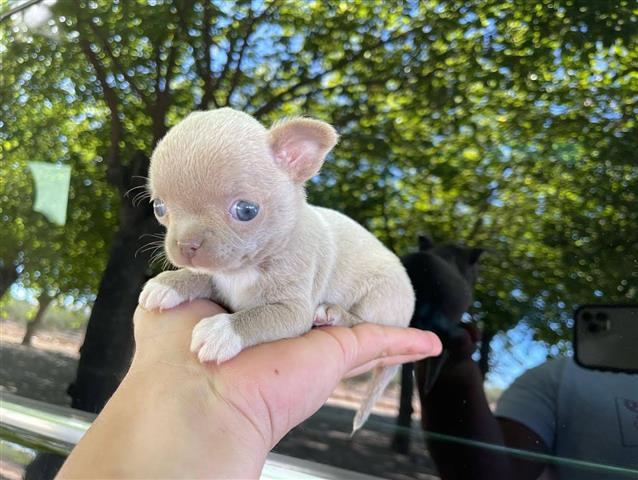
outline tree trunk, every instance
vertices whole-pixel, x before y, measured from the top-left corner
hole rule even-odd
[[[51,304],[55,297],[50,296],[45,292],[43,291],[38,298],[38,309],[32,320],[27,323],[25,332],[21,344],[29,347],[31,344],[32,337],[35,332],[40,326],[44,318],[47,307]]]
[[[411,422],[413,411],[412,403],[414,386],[413,372],[414,368],[414,363],[407,363],[402,365],[401,374],[400,405],[397,420],[397,424],[400,428],[395,431],[392,443],[392,449],[398,453],[408,455],[410,450],[410,434],[408,430],[411,426]]]
[[[134,347],[132,318],[137,305],[137,299],[143,285],[149,276],[149,252],[136,255],[136,251],[149,241],[140,236],[147,233],[159,233],[161,229],[153,214],[151,203],[144,203],[136,207],[124,200],[120,208],[120,227],[114,238],[107,266],[99,287],[98,294],[87,327],[84,342],[80,350],[80,358],[75,381],[70,385],[68,392],[72,399],[71,407],[91,412],[98,413],[114,392],[128,368]],[[144,174],[147,169],[149,159],[145,158]]]
[[[1,266],[0,267],[0,298],[2,298],[11,285],[17,280],[18,274],[13,261],[9,261]]]
[[[480,358],[478,362],[479,368],[484,378],[489,370],[489,359],[491,350],[490,345],[492,340],[495,335],[495,332],[489,329],[485,329],[482,333],[481,338],[481,342],[479,351],[480,353]]]

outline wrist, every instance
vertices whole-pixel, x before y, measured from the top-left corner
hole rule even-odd
[[[268,450],[263,439],[249,422],[213,393],[207,376],[196,372],[188,366],[158,365],[153,369],[137,369],[133,366],[91,427],[73,451],[57,477],[61,478],[259,478]]]
[[[166,461],[170,462],[175,475],[217,477],[255,478],[259,476],[270,447],[255,426],[215,391],[214,380],[203,365],[156,365],[154,372],[134,369],[134,364],[122,383],[121,390],[125,397],[139,399],[136,403],[146,410],[153,408],[155,412],[141,412],[147,419],[141,423],[150,424],[160,421],[164,426],[155,428],[144,438],[153,438],[153,434],[171,441],[170,454],[162,448],[156,450],[157,457],[152,460],[160,464]],[[173,465],[178,460],[180,465]]]

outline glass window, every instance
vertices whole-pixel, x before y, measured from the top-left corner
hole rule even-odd
[[[343,381],[322,409],[287,435],[273,452],[357,473],[384,478],[627,478],[638,475],[638,375],[631,351],[638,333],[638,159],[637,110],[638,12],[632,2],[506,2],[404,1],[325,2],[298,0],[194,1],[10,0],[0,9],[0,43],[2,90],[0,125],[0,393],[93,413],[100,411],[127,371],[134,348],[132,318],[144,283],[175,264],[163,248],[171,198],[153,198],[148,176],[152,152],[169,130],[191,112],[228,107],[250,114],[267,128],[283,118],[305,115],[331,123],[341,138],[322,166],[304,171],[308,203],[340,211],[365,227],[402,260],[417,295],[412,326],[437,332],[444,345],[443,355],[405,366],[386,390],[366,425],[351,437],[352,418],[367,392],[369,375]],[[0,475],[19,479],[28,464],[52,477],[60,461],[46,455],[61,454],[3,431]],[[253,198],[236,197],[225,214],[240,223],[262,218],[268,207]],[[190,167],[189,144],[181,148],[174,181],[179,183]],[[243,193],[258,181],[259,169],[245,169],[236,181]],[[191,237],[174,248],[191,259],[203,243]],[[181,183],[180,192],[190,195],[215,183],[201,180],[194,189]]]

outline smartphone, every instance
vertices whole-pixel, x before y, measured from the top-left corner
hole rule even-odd
[[[638,373],[638,305],[583,305],[576,310],[574,320],[574,355],[576,363],[584,368],[608,371],[631,373]]]

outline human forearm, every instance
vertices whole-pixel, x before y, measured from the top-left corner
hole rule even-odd
[[[205,376],[179,366],[163,365],[159,370],[135,369],[135,365],[86,435],[74,450],[57,478],[258,478],[267,453],[264,441],[253,427],[224,402],[213,396]]]
[[[493,416],[484,393],[482,376],[477,364],[468,358],[457,362],[453,361],[445,366],[429,394],[425,397],[424,406],[423,425],[426,431],[439,433],[462,439],[466,439],[504,446],[503,434],[497,419]],[[447,480],[464,478],[487,479],[508,478],[509,461],[506,456],[492,451],[448,441],[436,440],[429,438],[428,447],[442,477]],[[424,374],[418,370],[417,375]]]

